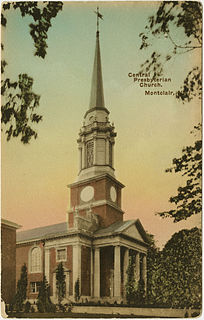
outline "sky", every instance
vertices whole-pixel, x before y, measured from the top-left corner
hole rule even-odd
[[[89,102],[95,45],[96,17],[94,11],[98,3],[92,2],[65,2],[62,10],[53,21],[48,33],[48,50],[44,60],[34,56],[34,47],[29,32],[30,17],[22,18],[18,11],[7,10],[7,27],[2,30],[2,37],[5,49],[4,54],[7,62],[6,75],[15,81],[20,73],[26,73],[34,79],[33,91],[41,96],[38,111],[44,118],[37,126],[38,138],[27,145],[23,145],[18,138],[7,142],[3,132],[2,137],[2,217],[22,225],[21,230],[63,222],[66,218],[66,213],[70,206],[68,184],[75,182],[77,178],[79,157],[76,140],[86,112],[89,106]],[[174,208],[168,201],[169,197],[175,195],[178,187],[184,184],[184,178],[177,174],[165,173],[165,169],[170,167],[173,158],[179,157],[184,146],[192,144],[194,137],[189,133],[200,120],[200,101],[195,99],[189,103],[183,104],[177,101],[174,96],[146,96],[145,91],[127,74],[139,72],[140,66],[154,49],[164,52],[172,49],[168,39],[157,39],[151,48],[144,51],[140,50],[141,41],[139,34],[144,31],[148,17],[158,9],[159,2],[125,2],[100,2],[100,11],[105,18],[100,24],[100,40],[105,104],[110,113],[110,121],[114,122],[117,134],[114,152],[116,178],[125,185],[122,196],[122,206],[125,220],[139,218],[145,230],[154,235],[157,246],[163,246],[172,234],[184,228],[200,227],[201,217],[197,215],[178,223],[173,223],[172,219],[163,219],[154,213]],[[170,83],[162,85],[164,90],[178,90],[191,67],[198,63],[199,52],[192,52],[177,56],[165,65],[164,76],[171,79]],[[182,33],[175,30],[173,35],[178,44],[183,42]]]

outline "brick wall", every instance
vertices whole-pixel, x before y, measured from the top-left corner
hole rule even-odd
[[[29,253],[31,249],[31,248],[35,246],[32,244],[18,244],[16,247],[16,285],[21,275],[21,269],[24,263],[26,264],[27,268],[28,275],[28,279],[27,294],[28,298],[36,299],[38,295],[38,293],[31,293],[30,282],[39,282],[43,280],[43,268],[44,260],[43,247],[43,243],[39,241],[40,242],[35,243],[35,245],[40,247],[42,251],[41,252],[42,260],[41,262],[42,272],[38,273],[30,273],[29,268]]]
[[[69,295],[72,295],[73,293],[73,278],[72,261],[73,253],[73,249],[71,245],[67,246],[67,260],[65,264],[66,267],[69,271],[70,269],[69,276]]]
[[[16,229],[2,224],[1,227],[1,282],[1,286],[2,298],[6,303],[10,303],[12,299],[15,294],[16,282]]]
[[[120,208],[121,208],[121,186],[110,178],[106,177],[99,180],[94,181],[90,181],[86,183],[82,183],[79,185],[71,187],[71,196],[70,194],[71,202],[71,207],[76,207],[83,204],[89,204],[84,202],[80,198],[80,194],[83,189],[87,186],[92,186],[95,190],[93,199],[89,202],[92,203],[95,201],[106,200],[112,202],[110,195],[110,189],[113,185],[117,192],[117,196],[116,201],[114,204]],[[100,221],[100,226],[105,227],[115,222],[123,219],[122,213],[118,210],[112,207],[107,205],[101,206],[96,208],[92,207],[93,212],[100,216],[99,222]],[[73,227],[73,213],[69,213],[69,227]],[[82,216],[86,216],[86,210],[82,210],[78,213]]]

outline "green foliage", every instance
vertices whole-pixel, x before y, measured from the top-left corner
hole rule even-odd
[[[202,209],[202,190],[201,186],[202,168],[202,142],[200,139],[195,141],[194,145],[185,147],[182,151],[182,157],[173,159],[173,166],[165,171],[170,172],[178,173],[178,172],[187,177],[187,179],[184,186],[180,186],[178,189],[178,195],[174,196],[169,199],[170,202],[176,205],[176,209],[165,212],[157,213],[162,217],[170,217],[174,219],[174,222],[177,222],[181,220],[186,219],[194,214],[201,213]],[[194,128],[200,132],[200,125]]]
[[[127,283],[125,284],[126,294],[127,303],[130,304],[130,303],[134,303],[136,300],[137,284],[135,278],[135,266],[134,257],[135,256],[131,255],[129,257],[129,262],[128,267],[126,273],[127,271]]]
[[[25,144],[29,142],[32,137],[37,138],[37,133],[32,128],[32,123],[37,123],[42,120],[42,116],[38,115],[35,110],[39,105],[40,96],[36,94],[32,91],[33,79],[26,74],[20,74],[18,81],[12,83],[9,78],[2,81],[1,93],[3,97],[2,112],[1,122],[4,126],[8,141],[13,137],[21,136],[21,141]]]
[[[201,308],[201,298],[202,286],[201,282],[202,276],[202,268],[201,257],[202,253],[201,242],[201,230],[194,228],[190,230],[185,229],[174,234],[170,240],[166,244],[162,251],[160,253],[158,268],[152,271],[152,273],[148,274],[149,280],[149,286],[152,288],[149,294],[150,302],[171,307],[182,308],[187,308],[191,307],[196,308]]]
[[[146,61],[142,65],[142,72],[151,72],[155,78],[163,75],[163,68],[165,64],[177,55],[184,54],[190,51],[197,50],[201,50],[202,46],[202,3],[195,1],[164,1],[159,4],[158,10],[155,15],[149,17],[148,23],[145,28],[145,32],[140,33],[140,35],[142,42],[140,49],[145,49],[153,43],[155,38],[167,38],[172,48],[165,53],[162,53],[154,51]],[[183,102],[187,101],[187,102],[197,96],[201,99],[202,89],[201,70],[200,66],[194,66],[188,73],[180,90],[178,90],[176,97]],[[179,43],[174,39],[175,29],[183,32],[183,42]]]
[[[39,123],[42,119],[42,116],[36,113],[36,108],[39,106],[40,96],[32,92],[33,80],[29,75],[23,73],[18,76],[18,80],[12,81],[11,79],[3,77],[7,63],[5,60],[1,60],[1,71],[2,75],[1,86],[1,92],[3,104],[2,107],[2,118],[1,116],[2,129],[7,136],[7,140],[8,142],[11,138],[20,137],[22,143],[27,144],[33,138],[37,139],[37,133],[32,125]],[[30,34],[34,42],[35,50],[34,56],[35,55],[44,59],[47,52],[47,34],[49,29],[52,25],[51,20],[56,17],[59,11],[62,10],[63,3],[56,1],[48,2],[21,1],[17,2],[4,2],[2,6],[1,20],[1,24],[4,28],[7,24],[6,11],[13,9],[15,10],[19,10],[22,17],[29,16],[33,18],[33,23],[29,24],[30,30]],[[1,44],[2,51],[4,49],[3,43]]]
[[[155,286],[155,278],[157,279],[159,276],[160,271],[160,267],[161,253],[155,244],[154,236],[148,234],[149,241],[149,245],[147,253],[147,302],[151,304],[155,304],[156,303],[157,291],[157,286]]]
[[[61,304],[62,301],[65,296],[66,292],[66,284],[65,279],[66,277],[64,271],[63,263],[61,262],[60,262],[57,267],[56,272],[56,284],[58,299],[59,304]]]
[[[27,269],[26,264],[24,264],[21,269],[21,273],[20,278],[17,283],[17,291],[14,300],[14,306],[17,311],[21,311],[23,307],[23,302],[25,301],[27,293]]]
[[[49,1],[51,2],[46,1],[42,2],[32,1],[21,1],[17,2],[11,2],[3,3],[2,7],[1,22],[2,26],[7,26],[7,20],[4,13],[12,8],[16,10],[17,8],[20,12],[22,17],[29,16],[33,17],[33,23],[29,24],[30,30],[30,34],[34,42],[35,48],[35,55],[44,58],[46,54],[47,46],[46,42],[48,37],[47,33],[49,29],[52,25],[51,20],[56,17],[59,11],[62,10],[63,2],[56,1]]]
[[[25,304],[24,308],[24,312],[27,313],[29,313],[31,309],[31,304],[28,300]]]
[[[80,297],[80,286],[79,277],[75,283],[75,301],[79,301]]]
[[[48,284],[45,276],[44,275],[43,280],[40,284],[39,292],[37,300],[37,307],[39,312],[55,312],[55,305],[51,302],[50,295],[50,288]]]
[[[145,299],[146,295],[145,290],[145,285],[144,280],[140,278],[140,280],[139,280],[135,296],[136,302],[137,304],[141,305],[145,303]]]

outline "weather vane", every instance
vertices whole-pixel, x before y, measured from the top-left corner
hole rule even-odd
[[[99,7],[97,7],[97,11],[94,11],[95,14],[96,12],[97,18],[97,32],[99,32],[99,18],[103,20],[103,16],[99,11]]]

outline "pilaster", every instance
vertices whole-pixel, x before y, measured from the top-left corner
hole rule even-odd
[[[91,247],[91,276],[90,283],[91,293],[91,297],[95,296],[94,295],[94,285],[93,287],[94,282],[93,279],[94,281],[93,275],[94,277],[94,261],[93,250]]]
[[[45,249],[45,275],[46,279],[48,282],[49,284],[50,282],[50,271],[49,273],[50,266],[50,254],[49,249]]]
[[[81,294],[81,245],[79,244],[77,244],[73,246],[73,290],[74,290],[77,279],[79,279],[79,291]]]
[[[94,253],[94,297],[95,297],[99,298],[100,296],[100,248],[95,248]]]

